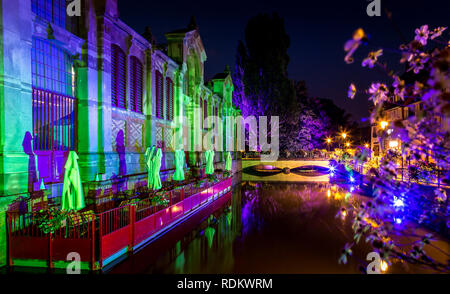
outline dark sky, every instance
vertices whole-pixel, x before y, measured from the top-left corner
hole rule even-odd
[[[381,46],[385,48],[396,48],[404,42],[402,38],[410,42],[414,37],[414,29],[426,23],[432,27],[441,26],[449,26],[450,14],[450,0],[428,0],[424,1],[400,0],[381,0],[382,9],[388,8],[393,14],[393,22],[389,21],[384,14],[380,17],[369,17],[366,12],[366,7],[370,2],[366,0],[344,0],[322,1],[318,0],[264,1],[232,0],[222,1],[134,0],[119,0],[120,19],[142,34],[146,26],[150,26],[159,43],[165,43],[164,33],[172,30],[186,27],[191,16],[195,14],[208,59],[205,66],[206,78],[211,78],[215,73],[222,72],[226,64],[234,68],[235,52],[238,41],[244,39],[244,32],[247,21],[259,13],[271,13],[276,12],[285,19],[286,30],[291,38],[289,76],[293,79],[306,81],[310,96],[329,98],[353,115],[354,120],[361,121],[368,116],[368,103],[366,94],[358,94],[354,100],[347,99],[347,91],[350,83],[354,82],[358,89],[368,89],[370,81],[385,81],[385,75],[379,71],[362,68],[361,61],[367,54],[369,49],[379,49],[373,46]],[[358,58],[352,66],[345,64],[343,46],[357,27],[362,27],[370,36],[373,45],[359,50]],[[382,59],[398,69],[399,55],[386,52]]]

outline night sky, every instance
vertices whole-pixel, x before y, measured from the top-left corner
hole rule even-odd
[[[437,26],[449,26],[450,14],[450,0],[403,1],[399,0],[381,0],[383,11],[386,7],[392,12],[393,22],[389,21],[384,14],[380,17],[370,17],[365,13],[369,0],[342,0],[326,1],[310,0],[282,1],[264,1],[230,0],[226,1],[130,0],[119,0],[120,18],[139,33],[143,33],[146,26],[150,26],[159,43],[165,43],[164,33],[187,26],[191,15],[195,15],[208,58],[205,67],[205,79],[211,78],[215,73],[222,72],[227,64],[234,68],[235,54],[238,41],[244,39],[245,26],[248,20],[259,13],[271,13],[276,12],[285,19],[286,30],[291,38],[289,76],[293,79],[306,81],[310,96],[333,99],[337,105],[345,109],[352,114],[355,121],[363,122],[369,114],[367,97],[364,93],[358,94],[354,100],[348,100],[347,93],[349,84],[353,81],[359,90],[368,89],[370,81],[386,81],[383,72],[360,67],[362,60],[367,54],[369,49],[379,49],[375,46],[396,49],[401,44],[414,39],[414,29],[426,23],[433,28]],[[357,27],[361,27],[370,35],[371,45],[357,51],[355,64],[350,65],[345,64],[343,46]],[[399,69],[399,54],[386,52],[381,60]]]

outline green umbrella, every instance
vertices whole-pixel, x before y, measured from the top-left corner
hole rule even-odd
[[[158,148],[156,154],[152,159],[152,184],[151,188],[154,190],[158,190],[162,188],[162,185],[160,177],[161,162],[162,158],[162,153],[161,149]]]
[[[231,154],[229,151],[226,156],[226,160],[225,169],[227,171],[231,171],[232,169],[232,159]]]
[[[209,150],[205,152],[206,162],[206,168],[205,173],[206,175],[210,175],[214,174],[214,168],[213,164],[214,158],[214,152],[213,150]]]
[[[185,179],[184,174],[184,169],[183,169],[185,161],[185,154],[183,150],[176,150],[175,153],[175,165],[176,169],[174,174],[173,176],[173,180],[178,181],[182,181]]]
[[[153,183],[152,182],[153,179],[152,174],[152,169],[153,163],[152,165],[152,160],[154,156],[155,147],[153,146],[152,148],[148,147],[145,154],[146,161],[146,165],[148,172],[148,177],[147,186],[150,190],[151,188]]]
[[[79,158],[75,151],[70,151],[65,167],[64,181],[62,199],[61,209],[66,211],[70,211],[72,210],[77,211],[83,209],[85,206],[85,204],[82,186],[79,168],[77,160]]]

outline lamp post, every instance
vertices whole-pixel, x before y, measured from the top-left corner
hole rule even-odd
[[[327,138],[326,140],[328,149],[328,152],[330,152],[330,145],[332,142],[331,138]]]
[[[344,139],[342,140],[344,143],[347,137],[348,136],[346,132],[343,132],[341,135],[341,137]]]

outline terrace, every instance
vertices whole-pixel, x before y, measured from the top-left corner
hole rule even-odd
[[[86,208],[77,213],[60,214],[57,209],[58,201],[46,201],[43,192],[34,200],[13,204],[7,214],[8,238],[8,266],[26,267],[57,268],[67,268],[68,262],[72,253],[80,259],[83,270],[101,270],[125,254],[131,253],[136,249],[144,246],[149,242],[194,213],[220,198],[231,190],[231,178],[223,175],[208,180],[198,181],[187,180],[177,185],[166,184],[160,192],[150,191],[144,185],[138,185],[132,190],[126,192],[114,193],[113,188],[107,189],[105,193],[98,195],[95,188],[88,195]],[[57,212],[54,217],[58,225],[53,227],[52,216],[46,220],[42,219],[41,209]]]

